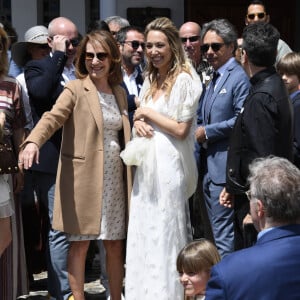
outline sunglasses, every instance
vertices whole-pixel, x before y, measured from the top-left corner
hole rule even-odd
[[[74,47],[77,47],[78,46],[80,42],[79,39],[72,39],[66,42],[67,46],[67,48],[70,44]]]
[[[79,45],[80,41],[78,38],[74,38],[74,39],[67,40],[66,42],[66,46],[69,47],[70,43],[73,47],[77,47]],[[53,37],[48,37],[52,40],[53,40]]]
[[[141,47],[144,51],[145,47],[145,43],[144,42],[134,41],[124,41],[124,43],[129,44],[130,44],[132,48],[136,50],[137,49],[138,49],[140,45]]]
[[[96,57],[99,61],[103,61],[108,57],[108,53],[102,52],[94,53],[90,52],[86,52],[85,55],[85,59],[88,60],[92,60]]]
[[[191,36],[189,37],[181,37],[181,39],[182,43],[186,43],[188,39],[190,43],[195,42],[199,40],[200,36]]]
[[[251,20],[254,20],[256,16],[257,17],[259,18],[257,19],[262,19],[264,18],[266,14],[265,12],[260,12],[262,13],[252,13],[247,15],[247,18]]]
[[[211,49],[215,52],[219,51],[223,45],[226,45],[223,43],[212,43],[210,44],[205,44],[201,45],[201,47],[200,48],[203,53],[206,53],[209,49],[211,46]]]

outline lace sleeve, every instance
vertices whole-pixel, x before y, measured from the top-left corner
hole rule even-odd
[[[184,72],[178,75],[174,85],[170,94],[169,107],[170,117],[178,121],[185,122],[191,119],[195,116],[198,105],[199,100],[202,92],[202,87],[200,79],[197,73],[192,69],[192,76],[189,74]]]

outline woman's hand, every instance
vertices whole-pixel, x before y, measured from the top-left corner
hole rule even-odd
[[[150,108],[142,107],[138,107],[135,111],[133,118],[134,121],[138,120],[142,120],[143,121],[147,118],[147,114],[149,113],[151,109]]]
[[[33,162],[37,163],[38,165],[39,161],[39,150],[38,146],[34,143],[28,143],[22,151],[20,151],[19,158],[19,164],[22,164],[24,168],[24,169],[28,169],[32,166]]]
[[[145,121],[137,120],[134,123],[134,127],[138,136],[143,137],[149,138],[153,137],[153,134],[154,130],[152,126],[148,124]]]

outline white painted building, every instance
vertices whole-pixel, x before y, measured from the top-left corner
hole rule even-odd
[[[60,16],[64,16],[70,18],[77,26],[80,33],[85,34],[87,26],[91,20],[100,19],[104,19],[109,16],[118,15],[127,18],[127,8],[144,8],[148,7],[155,8],[166,8],[170,9],[171,17],[176,26],[180,26],[184,21],[184,0],[99,0],[29,0],[11,0],[11,21],[19,36],[19,41],[23,40],[24,34],[30,27],[37,25],[47,25],[47,21],[51,20],[51,14],[56,10]]]

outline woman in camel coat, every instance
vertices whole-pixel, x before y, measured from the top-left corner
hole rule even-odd
[[[75,299],[80,300],[84,299],[84,274],[85,260],[90,240],[99,238],[103,239],[107,255],[107,269],[112,299],[121,299],[122,282],[124,274],[123,265],[123,244],[126,232],[126,210],[131,190],[131,169],[123,166],[119,154],[130,137],[130,127],[128,119],[126,94],[119,84],[122,80],[119,51],[113,37],[107,32],[102,31],[88,34],[83,40],[79,48],[76,67],[78,80],[70,81],[67,85],[50,112],[45,113],[25,142],[25,147],[20,156],[20,161],[24,163],[25,168],[30,167],[34,160],[38,162],[38,150],[57,129],[63,126],[63,137],[56,183],[53,223],[54,228],[67,233],[71,242],[68,259],[68,268],[70,285]]]

